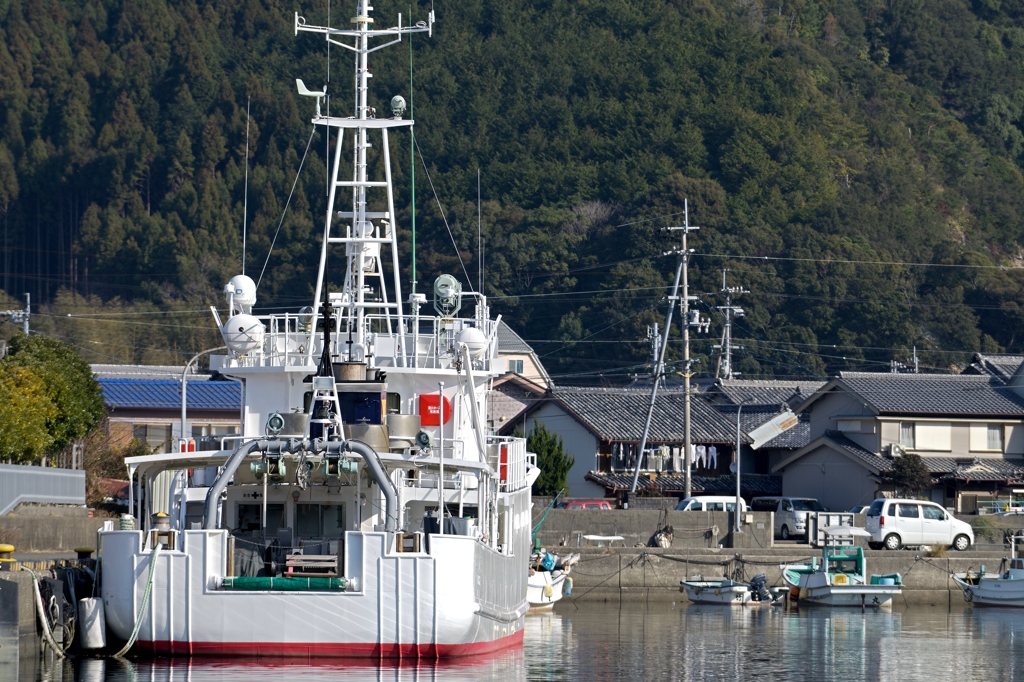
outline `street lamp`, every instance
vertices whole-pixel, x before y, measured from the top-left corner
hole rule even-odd
[[[190,367],[202,356],[211,353],[227,349],[226,345],[200,352],[191,358],[183,370],[181,381],[181,424],[180,429],[181,439],[187,442],[186,430],[187,381],[186,377]]]
[[[742,506],[741,489],[741,482],[740,478],[741,472],[741,437],[740,418],[743,405],[749,402],[753,398],[747,398],[738,404],[736,424],[735,464],[736,486],[736,495],[734,533],[740,533],[740,515]]]

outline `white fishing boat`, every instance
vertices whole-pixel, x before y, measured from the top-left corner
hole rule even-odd
[[[863,548],[852,544],[843,545],[831,544],[828,539],[835,540],[842,537],[871,536],[864,529],[847,526],[829,526],[822,529],[827,536],[820,561],[815,556],[810,563],[781,566],[785,583],[798,589],[798,605],[891,607],[891,598],[900,593],[902,588],[902,578],[899,574],[883,575],[867,575]]]
[[[1006,569],[994,574],[986,574],[983,566],[977,573],[968,572],[952,575],[953,580],[963,591],[965,601],[981,606],[1024,607],[1024,559],[1017,557],[1016,545],[1019,537],[1015,535],[1010,537],[1011,549],[1011,556],[1004,560]]]
[[[691,602],[701,604],[719,604],[739,606],[746,605],[769,605],[775,603],[780,595],[771,593],[766,586],[766,574],[759,574],[749,583],[730,580],[724,577],[714,578],[707,578],[700,575],[679,581],[681,590],[685,591]]]
[[[368,0],[359,0],[349,29],[312,25],[296,14],[294,32],[318,34],[355,60],[355,103],[346,116],[328,115],[324,93],[298,84],[300,94],[317,98],[313,122],[334,144],[319,270],[311,308],[274,315],[255,315],[256,287],[248,276],[234,277],[227,286],[227,322],[213,311],[228,351],[212,358],[211,368],[243,384],[242,431],[208,450],[167,453],[128,459],[129,474],[145,493],[132,501],[135,521],[101,534],[101,592],[109,631],[129,645],[159,653],[261,656],[434,657],[469,655],[522,644],[530,551],[531,485],[539,473],[521,439],[489,436],[485,419],[489,383],[505,369],[497,359],[497,320],[492,320],[481,292],[462,293],[461,282],[444,274],[433,284],[433,315],[423,294],[402,298],[389,133],[412,128],[401,97],[392,98],[389,117],[369,97],[369,52],[432,29],[434,17],[417,24],[375,29]],[[160,486],[161,472],[188,472],[175,477],[193,486],[171,494]],[[327,291],[329,265],[335,282],[345,277],[342,291]],[[351,152],[351,176],[343,171],[343,146]],[[471,301],[476,306],[472,316],[457,316]],[[173,513],[154,518],[160,508]]]
[[[555,603],[561,600],[565,596],[571,595],[572,582],[571,573],[573,566],[579,561],[579,554],[571,554],[565,557],[559,557],[549,553],[542,549],[531,560],[531,567],[527,584],[527,599],[532,611],[551,609]]]

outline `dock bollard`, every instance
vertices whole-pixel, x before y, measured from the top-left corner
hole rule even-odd
[[[14,545],[6,544],[0,544],[0,571],[12,571],[17,569],[17,561],[11,556],[15,549]]]

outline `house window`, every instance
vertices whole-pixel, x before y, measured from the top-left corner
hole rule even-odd
[[[915,435],[914,422],[900,422],[900,435],[899,444],[906,448],[915,448]]]
[[[952,450],[951,441],[952,425],[948,422],[915,422],[915,448],[919,450],[948,452]]]
[[[213,436],[224,436],[238,433],[238,429],[237,425],[220,424],[197,424],[193,423],[191,426],[191,437],[198,442],[204,437]]]
[[[132,438],[144,441],[157,452],[170,452],[171,448],[171,430],[172,428],[170,424],[133,424]]]
[[[972,423],[970,426],[970,451],[985,451],[1004,452],[1004,426],[1001,424],[977,423]]]
[[[838,429],[840,432],[855,433],[860,433],[862,430],[862,422],[859,420],[854,420],[840,419],[837,423]]]
[[[523,360],[508,360],[508,369],[509,371],[517,374],[522,375],[524,370],[524,364]]]

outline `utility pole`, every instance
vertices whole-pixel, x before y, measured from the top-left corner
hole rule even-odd
[[[732,296],[751,292],[741,287],[728,287],[726,282],[727,270],[722,269],[722,288],[719,292],[726,298],[726,306],[717,306],[725,315],[722,344],[713,348],[722,349],[724,358],[721,364],[725,379],[733,379],[735,375],[732,362],[732,351],[734,347],[732,343],[732,318],[745,316],[744,308],[732,305]],[[736,345],[735,349],[743,349]],[[716,379],[719,372],[716,371]]]
[[[674,253],[678,256],[677,268],[665,324],[664,335],[658,347],[657,358],[652,375],[652,390],[645,424],[636,458],[632,484],[630,492],[635,493],[651,425],[658,388],[664,375],[664,360],[676,302],[680,300],[679,293],[680,281],[683,286],[682,307],[682,318],[684,349],[684,454],[686,463],[685,480],[686,496],[690,496],[691,488],[690,437],[690,381],[689,326],[705,327],[711,323],[701,321],[698,310],[692,316],[689,309],[688,280],[688,259],[691,252],[687,247],[687,236],[690,231],[697,231],[699,227],[688,225],[688,200],[684,201],[684,226],[662,228],[666,231],[678,231],[682,233],[682,246],[662,255]]]

